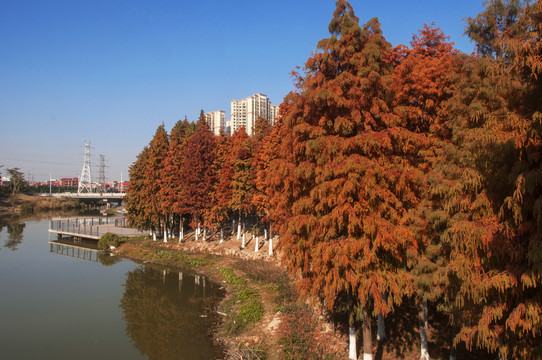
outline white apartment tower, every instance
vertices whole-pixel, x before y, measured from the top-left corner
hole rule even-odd
[[[257,118],[261,116],[268,120],[272,126],[275,122],[276,114],[278,111],[278,106],[272,106],[270,101],[265,94],[258,93],[241,100],[231,100],[231,130],[232,134],[243,125],[248,135],[252,135],[254,131],[254,128]]]
[[[206,121],[208,125],[210,130],[216,135],[220,135],[220,131],[225,129],[225,112],[223,111],[214,111],[205,114]]]
[[[270,125],[274,126],[279,114],[279,106],[277,105],[271,105],[270,109],[271,115],[269,119],[269,121]]]

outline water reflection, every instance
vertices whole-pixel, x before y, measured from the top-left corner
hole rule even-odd
[[[120,305],[123,310],[127,333],[140,353],[147,356],[151,359],[216,359],[222,355],[207,332],[216,320],[214,306],[217,302],[217,298],[222,295],[217,285],[210,283],[202,276],[189,274],[181,272],[170,272],[153,266],[143,265],[128,273],[124,286],[125,290]]]
[[[26,226],[26,222],[31,221],[39,221],[50,218],[54,214],[68,215],[71,214],[79,214],[82,212],[67,211],[62,212],[41,212],[33,214],[30,216],[0,216],[0,234],[6,227],[8,236],[4,243],[4,247],[13,250],[13,251],[18,250],[18,246],[23,242],[23,232]]]
[[[26,223],[15,223],[11,224],[7,224],[7,231],[8,237],[5,241],[4,247],[8,248],[14,251],[18,249],[17,246],[22,243],[23,239],[23,233],[25,226],[26,228]]]

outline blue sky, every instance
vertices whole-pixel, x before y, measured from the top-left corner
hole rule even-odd
[[[231,99],[239,99],[261,92],[268,95],[273,104],[280,104],[284,96],[294,88],[289,73],[297,66],[302,66],[321,39],[329,36],[327,28],[335,6],[335,0],[277,0],[264,2],[246,1],[125,0],[59,1],[0,0],[0,163],[4,168],[18,167],[37,181],[48,179],[50,172],[54,178],[80,176],[83,163],[84,143],[87,139],[92,145],[93,177],[97,177],[99,154],[105,155],[107,181],[119,180],[121,172],[127,178],[128,168],[162,122],[169,131],[176,121],[185,117],[194,121],[201,111],[225,110],[228,119]],[[470,54],[475,47],[463,35],[466,17],[473,17],[482,10],[482,0],[434,1],[373,1],[351,0],[352,5],[362,24],[374,17],[379,17],[384,35],[392,45],[408,44],[411,38],[424,24],[433,22],[452,38],[459,50]]]

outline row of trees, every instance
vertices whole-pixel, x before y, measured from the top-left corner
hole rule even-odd
[[[148,146],[144,148],[130,169],[131,186],[128,192],[127,207],[132,225],[151,230],[154,234],[161,232],[166,240],[178,232],[180,242],[184,237],[184,230],[187,224],[196,229],[196,240],[200,234],[206,239],[208,229],[219,232],[223,241],[225,224],[232,219],[237,221],[237,236],[245,235],[246,217],[251,214],[260,219],[267,233],[267,212],[263,196],[265,171],[269,161],[262,151],[264,142],[262,140],[271,134],[271,128],[265,118],[258,118],[254,136],[249,138],[243,127],[230,137],[224,134],[216,136],[209,130],[202,109],[199,120],[195,125],[186,119],[176,123],[168,135],[163,124],[159,126]]]
[[[373,357],[371,318],[388,316],[407,298],[416,300],[420,311],[421,358],[429,359],[426,331],[428,302],[448,317],[453,333],[451,355],[459,343],[510,358],[534,359],[542,356],[542,173],[542,44],[542,2],[494,0],[474,19],[469,18],[466,33],[477,44],[477,54],[468,55],[458,52],[439,29],[427,25],[413,37],[410,48],[401,45],[393,47],[385,40],[376,17],[361,27],[349,2],[339,0],[329,27],[330,37],[319,42],[317,52],[307,60],[303,73],[294,73],[297,90],[287,95],[281,107],[280,120],[271,131],[262,120],[252,139],[242,130],[230,137],[212,135],[201,116],[197,126],[184,121],[177,123],[168,136],[162,125],[132,167],[128,207],[133,223],[143,228],[167,229],[190,218],[192,226],[220,229],[233,213],[240,218],[253,213],[279,233],[284,265],[299,278],[299,289],[320,299],[331,312],[346,311],[349,315],[350,359],[357,358],[357,324],[361,322],[364,360]]]

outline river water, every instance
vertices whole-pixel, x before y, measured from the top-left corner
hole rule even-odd
[[[221,349],[214,344],[208,333],[217,319],[213,309],[222,295],[220,288],[203,277],[189,272],[137,264],[131,261],[100,255],[86,248],[96,247],[94,243],[77,243],[75,247],[49,243],[48,220],[14,224],[0,223],[0,359],[216,359],[222,357]]]

